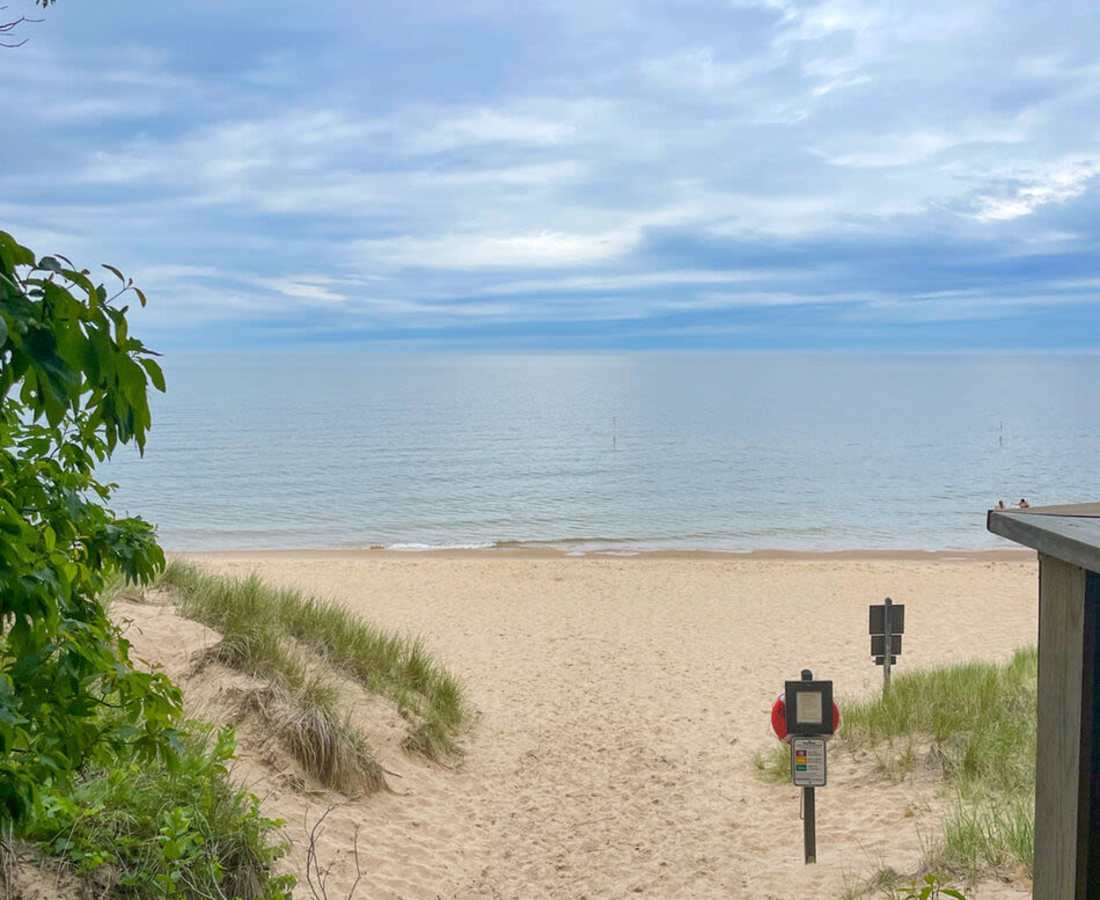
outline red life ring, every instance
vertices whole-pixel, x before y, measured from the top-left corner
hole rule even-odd
[[[787,730],[785,699],[785,693],[780,693],[771,710],[771,725],[777,737],[782,741],[789,743],[790,736]],[[835,702],[832,705],[833,732],[839,728],[841,718],[839,708]]]

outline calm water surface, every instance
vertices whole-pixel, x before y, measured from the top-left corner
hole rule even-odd
[[[342,348],[165,357],[170,392],[154,403],[154,427],[144,459],[123,452],[100,473],[121,484],[114,506],[158,523],[163,543],[171,549],[480,546],[509,542],[545,543],[579,551],[594,549],[710,548],[714,549],[971,548],[1008,546],[984,531],[984,511],[998,499],[1051,503],[1100,498],[1100,356],[907,356],[819,354],[458,356],[400,355]]]

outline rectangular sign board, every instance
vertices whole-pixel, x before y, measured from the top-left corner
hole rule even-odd
[[[886,642],[885,635],[871,635],[871,655],[877,657],[885,655],[886,651]],[[891,654],[895,656],[902,653],[902,635],[898,634],[891,634]]]
[[[791,764],[793,785],[804,787],[818,787],[826,785],[826,740],[820,737],[794,736],[791,740],[792,766]]]
[[[817,681],[786,681],[784,690],[787,728],[789,734],[816,735],[833,735],[833,682],[826,680]]]
[[[885,656],[875,656],[875,664],[881,666],[885,664]],[[897,657],[892,655],[890,659],[891,666],[892,666],[897,664]]]
[[[884,635],[886,631],[885,604],[870,605],[869,635]],[[899,635],[905,632],[905,608],[904,604],[892,604],[890,608],[890,631],[892,635]]]

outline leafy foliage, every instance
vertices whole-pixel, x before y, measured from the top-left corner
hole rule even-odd
[[[147,766],[132,760],[87,773],[68,794],[46,793],[27,835],[49,853],[67,861],[80,876],[98,885],[98,895],[117,894],[147,898],[240,898],[244,900],[274,900],[289,897],[295,880],[291,875],[272,875],[272,866],[287,852],[285,842],[272,841],[271,834],[283,823],[262,816],[256,797],[231,785],[228,768],[235,746],[232,729],[223,729],[215,735],[195,725],[189,732],[176,766]]]
[[[139,519],[116,517],[106,506],[114,486],[97,482],[93,469],[121,444],[132,443],[142,450],[150,423],[147,383],[164,390],[164,378],[154,354],[128,332],[127,307],[117,305],[118,298],[131,293],[144,305],[145,296],[115,269],[107,267],[122,283],[114,296],[63,257],[38,257],[0,230],[0,819],[24,820],[40,786],[64,783],[89,760],[121,755],[145,760],[170,758],[179,737],[174,728],[180,709],[180,693],[164,675],[136,671],[129,660],[128,645],[110,622],[98,597],[109,579],[120,575],[139,584],[150,581],[165,564],[151,525]]]

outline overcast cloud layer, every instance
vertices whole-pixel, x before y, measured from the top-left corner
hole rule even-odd
[[[699,346],[1095,347],[1100,321],[1100,115],[1100,7],[1094,2],[1037,3],[732,0],[725,2],[455,2],[295,4],[198,0],[183,3],[59,0],[40,23],[22,27],[25,47],[0,51],[5,121],[0,150],[0,225],[42,253],[60,250],[83,264],[114,263],[138,279],[153,301],[142,328],[163,344],[192,346],[333,339],[501,348]],[[12,0],[7,13],[31,12],[30,0]]]

